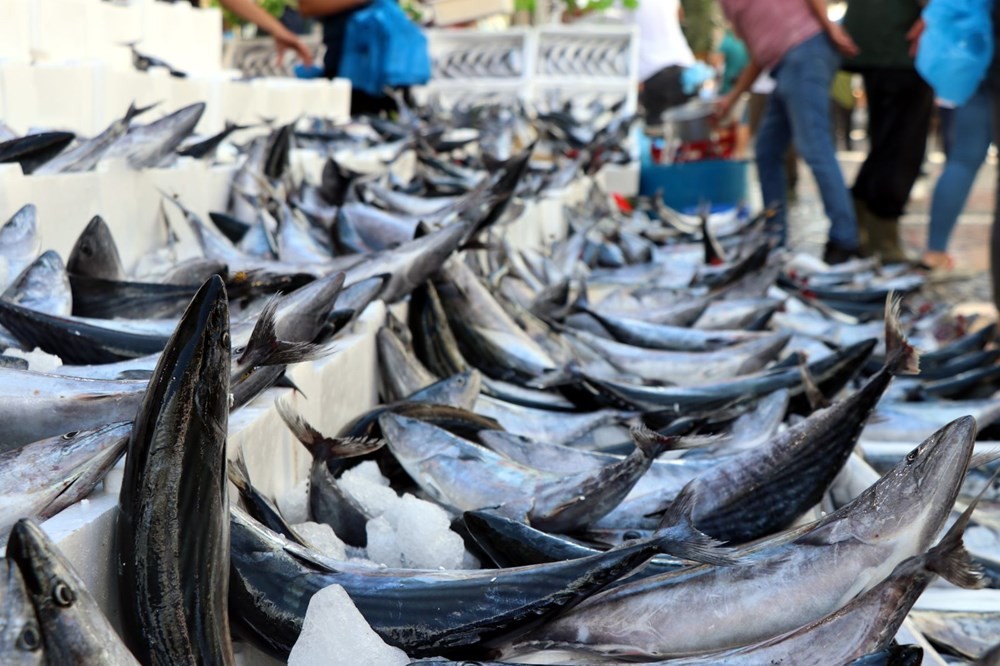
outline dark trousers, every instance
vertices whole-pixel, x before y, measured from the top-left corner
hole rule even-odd
[[[866,203],[869,210],[879,217],[895,219],[902,215],[913,185],[920,172],[925,153],[933,102],[933,92],[914,70],[898,69],[870,69],[862,72],[868,104],[868,131],[870,151],[857,176],[852,192],[856,198]]]
[[[643,82],[642,89],[639,94],[639,101],[644,110],[646,124],[652,126],[658,126],[662,124],[662,114],[670,108],[681,105],[688,101],[692,96],[684,93],[682,82],[683,68],[679,66],[668,66],[656,72]]]

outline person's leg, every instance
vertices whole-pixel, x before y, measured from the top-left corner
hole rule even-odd
[[[775,220],[781,231],[781,245],[785,244],[787,237],[787,220],[786,179],[784,163],[791,139],[791,130],[784,102],[779,95],[771,94],[768,100],[756,139],[755,156],[764,206],[778,206]]]
[[[913,185],[919,175],[924,158],[933,106],[933,91],[914,70],[869,70],[864,76],[870,116],[869,129],[871,148],[868,158],[859,173],[854,189],[855,196],[864,200],[872,212],[880,218],[897,218],[902,215]]]
[[[868,240],[863,249],[866,253],[877,254],[889,262],[908,260],[899,239],[899,221],[923,162],[933,105],[932,91],[915,71],[895,69],[871,69],[863,74],[869,105],[869,124],[870,152],[858,175],[853,189],[861,237]]]
[[[991,139],[992,109],[990,94],[984,90],[980,90],[963,106],[955,109],[953,118],[954,126],[962,130],[954,132],[954,139],[947,162],[934,190],[928,232],[928,251],[932,253],[944,253],[947,249],[949,238],[965,204],[977,173],[987,154]]]
[[[829,89],[839,62],[839,57],[825,34],[820,34],[793,48],[782,61],[777,79],[778,85],[775,92],[785,100],[794,143],[799,153],[813,172],[830,224],[828,247],[837,251],[836,255],[857,251],[859,243],[854,209],[836,156],[830,116]]]
[[[993,303],[1000,312],[1000,169],[997,169],[997,181],[995,191],[996,198],[993,223],[991,231],[990,250],[990,267]],[[991,92],[993,137],[1000,138],[1000,87]]]

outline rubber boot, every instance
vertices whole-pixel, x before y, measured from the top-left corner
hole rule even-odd
[[[870,211],[864,201],[855,197],[853,198],[858,226],[859,242],[859,254],[863,257],[868,257],[872,256],[871,245],[870,239],[871,235],[870,231],[874,223],[874,216]]]
[[[869,247],[872,255],[878,255],[884,264],[901,263],[910,261],[900,241],[900,223],[898,218],[880,218],[872,215],[874,222],[869,228]]]

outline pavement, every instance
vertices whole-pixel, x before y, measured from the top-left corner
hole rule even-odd
[[[963,212],[952,235],[948,251],[955,257],[957,271],[951,275],[935,276],[934,283],[928,287],[930,295],[965,312],[978,312],[992,319],[997,317],[992,301],[989,277],[989,247],[996,193],[997,163],[995,155],[991,154],[980,170]],[[789,243],[791,247],[817,256],[821,255],[828,226],[813,178],[807,166],[800,160],[797,199],[789,208]],[[944,164],[943,154],[931,152],[925,164],[925,172],[917,181],[912,191],[906,214],[901,221],[902,241],[914,258],[918,258],[925,247],[930,207],[935,184]],[[848,187],[852,182],[866,154],[858,151],[842,151],[838,155]],[[761,202],[755,172],[751,170],[751,206],[759,206]]]

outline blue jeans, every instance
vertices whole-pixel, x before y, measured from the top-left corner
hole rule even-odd
[[[811,169],[820,192],[826,214],[830,221],[829,241],[842,249],[857,249],[859,243],[855,211],[836,156],[830,111],[830,87],[841,60],[826,34],[820,33],[788,51],[772,74],[777,85],[769,100],[756,142],[756,161],[765,205],[780,204],[778,219],[782,227],[783,242],[787,223],[786,212],[786,186],[784,156],[792,139],[797,151]]]
[[[953,111],[948,140],[949,150],[945,167],[936,184],[933,196],[928,233],[928,251],[946,252],[950,236],[965,204],[977,174],[986,157],[992,137],[992,101],[990,91],[982,85],[971,99]]]

